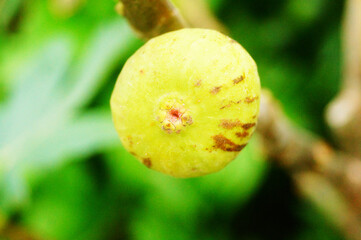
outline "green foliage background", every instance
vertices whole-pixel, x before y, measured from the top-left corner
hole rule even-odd
[[[342,239],[340,235],[314,207],[298,197],[288,175],[275,166],[268,164],[256,136],[238,158],[222,171],[209,176],[192,179],[175,179],[146,169],[122,148],[112,124],[109,106],[109,98],[117,76],[126,60],[141,44],[124,20],[114,12],[115,2],[90,0],[80,6],[73,15],[64,17],[65,10],[55,13],[50,2],[56,0],[2,0],[0,5],[0,239],[6,239],[1,230],[10,225],[17,225],[41,239],[77,240],[116,239],[280,239]],[[340,24],[344,2],[340,0],[262,0],[258,1],[208,0],[211,8],[230,31],[232,37],[241,43],[257,61],[263,87],[270,88],[282,103],[287,113],[297,124],[331,140],[323,119],[323,109],[338,90],[341,63],[340,46]]]

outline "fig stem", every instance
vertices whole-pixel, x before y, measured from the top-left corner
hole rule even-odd
[[[148,39],[162,34],[173,30],[177,30],[189,26],[180,14],[178,10],[170,1],[166,0],[120,0],[123,5],[123,14],[127,19],[132,27],[141,38]]]

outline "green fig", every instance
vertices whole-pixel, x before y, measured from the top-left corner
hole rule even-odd
[[[195,177],[219,171],[235,158],[246,145],[254,131],[259,113],[260,95],[260,82],[256,64],[252,58],[240,44],[228,37],[214,30],[186,28],[161,35],[150,40],[128,59],[117,80],[111,99],[111,108],[115,127],[125,148],[145,165],[149,168],[177,177]]]

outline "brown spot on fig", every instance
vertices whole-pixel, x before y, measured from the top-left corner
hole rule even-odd
[[[199,80],[195,82],[194,86],[196,87],[200,87],[202,82],[202,80]]]
[[[214,149],[212,148],[205,148],[205,150],[211,153]]]
[[[235,133],[237,137],[242,138],[244,138],[248,136],[249,134],[249,133],[245,131],[245,132],[240,133],[242,132],[237,132]]]
[[[232,129],[236,127],[241,127],[242,125],[242,123],[238,120],[230,120],[225,119],[221,120],[220,126],[223,128],[228,129]]]
[[[132,147],[133,145],[133,141],[131,136],[127,136],[128,141],[129,143],[129,147]]]
[[[252,116],[253,119],[256,119],[257,117],[257,115]]]
[[[242,75],[234,79],[233,78],[233,83],[236,84],[237,84],[244,80],[244,78],[245,78],[243,74]]]
[[[254,97],[246,97],[244,101],[246,103],[251,103],[255,101],[255,100],[259,98],[258,96]]]
[[[137,154],[134,152],[130,151],[129,153],[136,157],[137,157]]]
[[[215,94],[219,93],[222,87],[223,86],[216,86],[218,87],[214,87],[210,92],[210,93],[215,95]]]
[[[257,124],[255,123],[245,123],[247,124],[242,124],[242,128],[246,130],[247,130],[255,126]]]
[[[140,74],[144,74],[144,70],[142,69],[138,72],[140,72]]]
[[[225,105],[220,108],[221,110],[228,107],[233,106],[231,105],[235,102],[232,101],[231,102],[226,105]]]
[[[151,159],[149,158],[143,158],[143,163],[146,167],[151,168],[152,164]]]
[[[225,108],[232,107],[230,106],[238,104],[242,102],[242,100],[237,101],[236,102],[234,101],[229,101],[229,103],[221,107],[220,106],[220,110],[224,109]]]
[[[238,152],[242,150],[246,145],[247,144],[240,145],[236,144],[227,138],[220,134],[219,134],[212,137],[214,141],[215,145],[214,146],[215,148],[220,149],[224,151],[231,152]]]

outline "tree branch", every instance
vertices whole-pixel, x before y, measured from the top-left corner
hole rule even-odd
[[[361,121],[361,0],[348,0],[346,7],[345,19],[344,20],[343,43],[344,60],[343,67],[343,76],[342,89],[338,96],[330,103],[326,113],[326,119],[336,136],[339,144],[344,150],[361,158],[361,129],[360,125]]]
[[[121,0],[123,4],[123,14],[128,20],[131,25],[134,29],[142,38],[147,39],[154,37],[166,32],[183,28],[188,26],[187,24],[176,8],[167,0]]]
[[[306,131],[294,126],[287,118],[280,108],[278,103],[268,91],[263,91],[261,101],[261,107],[259,120],[257,128],[257,132],[261,135],[265,152],[280,165],[285,168],[294,180],[301,194],[312,201],[322,210],[326,213],[337,226],[345,232],[349,239],[361,239],[361,163],[360,159],[350,156],[344,154],[331,148],[326,142]]]

